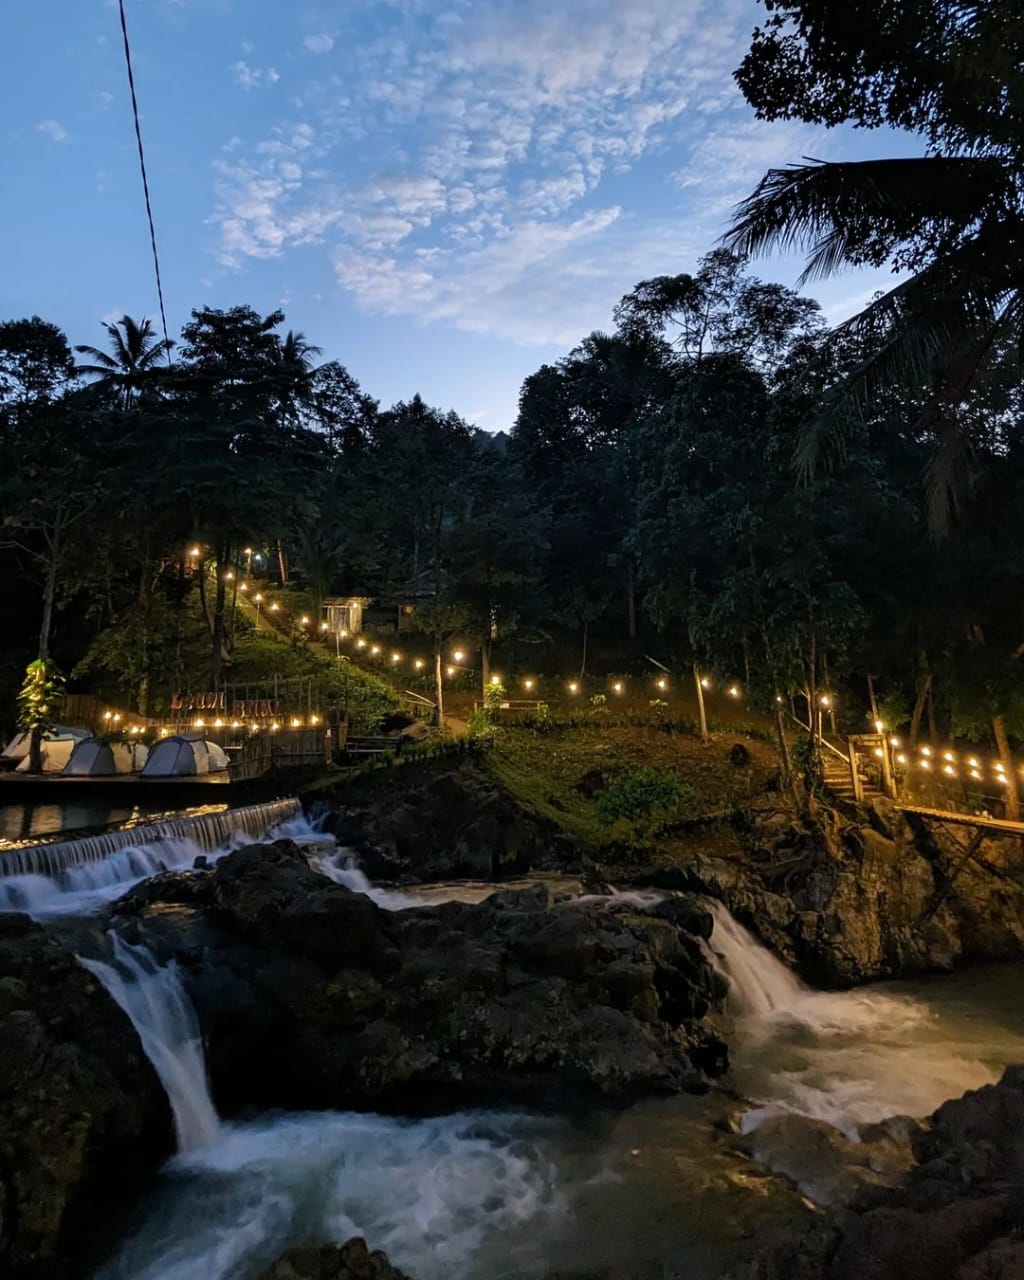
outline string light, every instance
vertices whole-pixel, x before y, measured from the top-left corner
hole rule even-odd
[[[270,611],[275,613],[280,611],[280,607],[279,603],[274,602],[270,607]]]
[[[908,758],[906,754],[900,753],[897,757],[897,762],[902,765],[906,765],[908,762]]]
[[[370,649],[371,656],[375,656],[379,655],[380,651],[380,646],[376,645],[372,645]]]
[[[498,674],[493,674],[490,679],[490,684],[493,686],[499,686],[501,683],[501,678]]]
[[[930,762],[926,759],[922,759],[919,763],[921,768],[927,771],[931,768]]]
[[[202,550],[197,546],[192,548],[189,552],[190,557],[194,558],[200,556]]]
[[[569,693],[574,695],[578,693],[579,689],[578,683],[574,681],[569,683],[568,688]]]
[[[883,721],[879,719],[874,720],[874,725],[876,732],[881,733],[883,732],[885,727]]]
[[[972,756],[968,758],[967,763],[970,767],[977,770],[980,766],[978,759]]]
[[[703,689],[707,690],[711,688],[711,683],[710,679],[706,677],[702,677],[700,680],[700,684]]]
[[[450,678],[456,674],[456,668],[452,666],[448,666],[446,669],[446,673]]]
[[[402,655],[398,652],[393,652],[391,655],[391,660],[393,664],[400,663]]]
[[[923,746],[921,749],[921,753],[925,758],[930,757],[932,753],[931,748],[927,746]]]
[[[831,698],[826,693],[819,698],[820,705],[824,708],[829,708],[831,705]]]
[[[656,683],[659,690],[663,691],[667,690],[668,686],[667,682],[664,678],[660,678]]]
[[[523,680],[523,686],[526,691],[531,691],[534,687],[534,683],[533,679],[528,678]]]
[[[214,721],[214,728],[223,728],[223,720],[219,718]]]
[[[301,721],[297,718],[292,717],[290,724],[292,728],[297,728],[301,727]]]
[[[310,621],[309,617],[307,615],[303,615],[299,621],[299,626],[305,627],[309,625]]]
[[[272,732],[277,731],[280,727],[278,723],[275,721],[271,723],[270,728]]]
[[[897,737],[891,737],[890,740],[890,744],[892,748],[897,749],[901,746],[901,740]]]
[[[979,770],[975,769],[971,769],[970,774],[971,778],[977,781],[983,781],[983,776]]]
[[[312,715],[310,719],[311,725],[315,726],[319,725],[320,721],[319,715]]]
[[[424,660],[420,659],[415,659],[414,666],[417,671],[422,670],[425,665]]]
[[[239,589],[242,593],[246,593],[249,589],[249,585],[246,581],[239,584]]]
[[[622,694],[624,690],[623,682],[615,682],[612,687],[614,692],[617,694]]]
[[[366,643],[365,639],[361,638],[357,640],[357,648],[362,649],[366,647]]]
[[[322,621],[319,628],[322,634],[329,630],[329,625],[327,621]]]
[[[948,775],[952,776],[956,774],[955,768],[952,765],[948,764],[944,766],[943,772]]]
[[[884,752],[882,748],[875,748],[873,753],[876,757],[880,759],[884,757]]]
[[[740,691],[737,685],[733,685],[727,691],[729,695],[734,698],[738,698],[740,695]]]
[[[947,751],[943,753],[943,759],[949,762],[955,762],[955,755],[951,752]]]
[[[782,704],[784,701],[783,696],[777,693],[775,700],[777,704]]]

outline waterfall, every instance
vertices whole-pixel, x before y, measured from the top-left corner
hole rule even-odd
[[[235,833],[256,836],[296,815],[299,810],[298,801],[292,798],[209,813],[143,824],[97,835],[70,840],[39,844],[0,852],[0,878],[15,876],[56,876],[70,868],[93,862],[99,862],[124,849],[174,840],[190,840],[199,852],[209,852],[225,842]]]
[[[26,912],[39,919],[57,915],[83,914],[122,895],[134,884],[160,871],[190,867],[198,855],[229,850],[251,840],[265,838],[269,833],[306,841],[317,837],[302,817],[296,800],[286,800],[132,827],[98,836],[0,853],[0,911]]]
[[[95,976],[131,1020],[147,1056],[165,1088],[173,1114],[179,1152],[191,1152],[207,1146],[219,1137],[220,1123],[209,1092],[202,1041],[194,1009],[182,985],[174,962],[160,967],[145,947],[130,947],[112,932],[110,936],[112,964],[78,957],[80,964]]]
[[[728,1008],[740,1016],[766,1017],[775,1014],[798,1014],[816,994],[808,988],[742,926],[734,918],[721,903],[709,900],[706,904],[714,920],[714,927],[709,949],[711,961],[729,983]]]

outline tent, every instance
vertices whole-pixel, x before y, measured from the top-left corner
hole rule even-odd
[[[142,778],[191,776],[222,771],[228,769],[228,757],[221,747],[196,735],[176,735],[165,739],[155,744],[142,771]]]
[[[58,772],[63,769],[69,758],[76,742],[89,737],[89,731],[85,729],[58,725],[50,732],[43,735],[42,744],[42,763],[44,772]],[[29,772],[30,734],[20,733],[11,740],[0,754],[0,762],[9,766],[14,763],[18,772]]]
[[[64,776],[106,776],[136,773],[146,764],[149,750],[141,742],[124,742],[106,743],[96,738],[87,738],[77,742],[63,771]]]

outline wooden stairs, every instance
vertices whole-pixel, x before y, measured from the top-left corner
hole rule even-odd
[[[836,798],[857,804],[849,766],[846,760],[827,751],[823,753],[822,766],[823,781]],[[866,779],[862,773],[861,778],[862,803],[867,803],[876,798],[883,798],[884,792]]]

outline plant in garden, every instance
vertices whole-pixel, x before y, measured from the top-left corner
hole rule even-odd
[[[64,681],[55,664],[50,659],[37,659],[27,665],[23,683],[18,695],[19,724],[30,736],[30,772],[42,773],[41,743],[44,734],[53,729],[63,693]]]
[[[666,819],[681,815],[692,808],[695,798],[694,789],[664,769],[642,765],[621,770],[610,778],[607,787],[598,794],[595,802],[599,818],[609,825],[623,819],[633,822],[637,829],[647,829]]]

